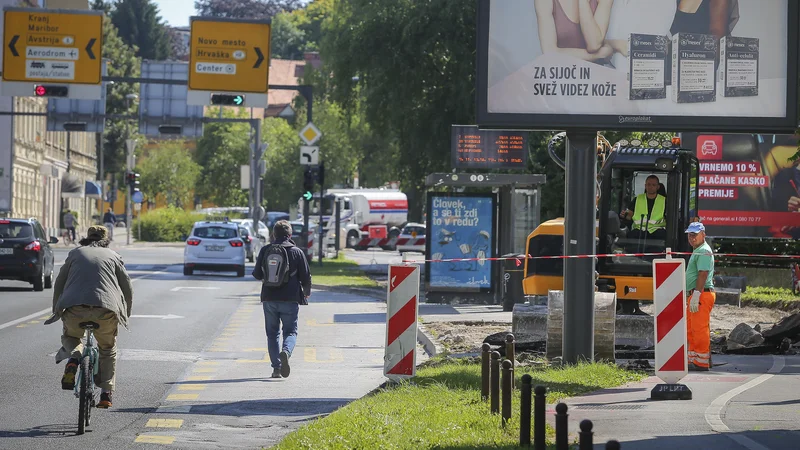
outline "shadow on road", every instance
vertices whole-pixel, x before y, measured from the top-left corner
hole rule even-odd
[[[328,414],[356,399],[354,398],[334,398],[328,399],[306,398],[295,398],[291,399],[271,399],[249,400],[203,404],[192,404],[188,412],[181,411],[181,414],[226,416],[233,417],[266,415],[273,416],[304,416],[324,414]],[[120,412],[133,413],[160,413],[150,408],[125,408],[117,410]],[[174,414],[169,408],[164,408],[164,414]]]
[[[0,438],[60,438],[68,436],[77,436],[77,424],[69,423],[71,424],[55,424],[35,426],[27,429],[11,430],[0,430]],[[90,430],[86,429],[88,433]]]

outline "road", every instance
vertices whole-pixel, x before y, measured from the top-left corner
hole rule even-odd
[[[94,411],[88,433],[76,437],[78,403],[72,394],[59,388],[64,364],[54,365],[54,355],[60,344],[60,325],[42,326],[52,305],[52,289],[34,293],[26,283],[0,282],[0,345],[6,353],[0,368],[0,448],[29,449],[114,448],[144,448],[146,443],[167,445],[171,448],[266,448],[310,419],[328,413],[374,389],[384,381],[382,361],[385,335],[385,304],[365,297],[313,289],[310,306],[301,308],[298,343],[292,361],[292,375],[287,379],[273,380],[266,350],[263,317],[258,298],[259,284],[248,275],[244,280],[228,274],[202,274],[191,277],[182,276],[182,248],[133,248],[120,250],[134,280],[135,297],[130,332],[120,329],[117,386],[112,409]],[[67,249],[56,245],[56,263],[63,262]]]

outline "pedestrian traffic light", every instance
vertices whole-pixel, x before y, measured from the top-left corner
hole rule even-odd
[[[68,86],[38,85],[34,85],[34,95],[37,97],[68,97]]]
[[[245,95],[211,94],[211,105],[217,105],[240,106],[244,104],[245,99]]]

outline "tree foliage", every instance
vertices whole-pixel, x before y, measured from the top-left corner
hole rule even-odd
[[[267,147],[264,156],[266,163],[266,171],[263,184],[263,196],[267,210],[286,210],[300,198],[303,176],[303,166],[299,165],[299,149],[301,142],[296,129],[283,119],[275,118],[266,118],[262,124],[262,134]]]
[[[271,17],[282,11],[291,11],[301,6],[302,4],[301,0],[196,0],[194,4],[198,15],[203,16],[209,16],[227,18],[249,18],[258,19]]]
[[[197,194],[221,206],[242,206],[247,205],[247,192],[241,189],[241,165],[249,165],[250,151],[250,125],[245,122],[217,122],[205,125],[203,137],[198,140],[195,160],[203,168],[197,184]],[[223,112],[223,117],[230,118],[245,118],[243,109],[236,111],[227,107]],[[209,115],[216,116],[219,110],[214,108],[209,111]]]
[[[152,60],[166,60],[170,54],[170,41],[164,24],[159,14],[158,7],[150,0],[116,0],[110,13],[112,21],[119,31],[119,35],[128,45],[137,47],[137,56],[143,59]]]
[[[305,33],[298,28],[291,18],[291,13],[282,12],[275,15],[272,20],[271,29],[271,57],[277,59],[288,59],[293,60],[302,59],[303,52],[306,44]]]
[[[201,167],[194,161],[184,142],[178,141],[162,141],[161,145],[154,149],[150,150],[147,156],[141,163],[137,164],[137,168],[141,174],[141,189],[151,200],[160,195],[164,197],[169,205],[173,205],[178,207],[193,206],[192,195],[194,187],[200,177]]]

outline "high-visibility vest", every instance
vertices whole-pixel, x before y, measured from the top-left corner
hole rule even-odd
[[[652,233],[657,230],[666,227],[665,214],[665,197],[661,195],[657,195],[650,215],[649,220],[647,220],[648,214],[648,203],[646,194],[640,194],[636,200],[634,212],[632,219],[633,222],[632,229],[639,229],[642,222],[646,224],[647,232]],[[645,219],[643,222],[640,216],[645,215]]]

